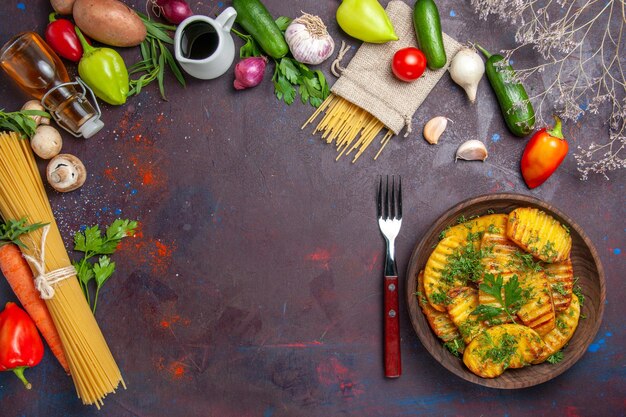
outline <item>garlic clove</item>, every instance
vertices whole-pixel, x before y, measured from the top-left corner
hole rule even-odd
[[[76,156],[69,154],[59,154],[50,161],[47,167],[47,180],[54,189],[60,192],[69,192],[81,187],[85,182],[87,174],[86,170],[83,164]]]
[[[488,156],[488,152],[484,143],[478,140],[468,140],[460,145],[456,152],[455,162],[459,159],[471,161],[472,160],[477,160],[484,161]]]
[[[424,127],[423,134],[425,140],[431,144],[437,144],[439,139],[441,135],[445,130],[449,119],[443,116],[439,116],[433,118],[426,123]]]

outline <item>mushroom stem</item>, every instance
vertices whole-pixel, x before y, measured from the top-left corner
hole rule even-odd
[[[68,154],[60,154],[51,160],[47,168],[47,179],[51,186],[56,190],[62,192],[67,192],[72,191],[82,186],[86,179],[86,169],[80,160],[75,156]]]

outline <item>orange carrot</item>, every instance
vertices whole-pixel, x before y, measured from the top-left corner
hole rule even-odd
[[[0,270],[5,277],[12,289],[24,308],[31,317],[53,353],[67,373],[69,374],[69,366],[63,350],[61,340],[53,322],[44,300],[40,298],[40,294],[36,289],[34,283],[33,274],[26,260],[22,257],[22,253],[18,247],[14,244],[5,244],[0,246]]]

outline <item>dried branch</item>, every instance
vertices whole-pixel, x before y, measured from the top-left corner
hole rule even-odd
[[[523,80],[542,74],[545,89],[529,99],[536,105],[538,123],[543,123],[543,112],[557,112],[563,119],[578,120],[587,113],[603,116],[608,126],[608,141],[600,144],[593,142],[584,147],[580,146],[574,155],[582,180],[586,180],[590,173],[602,174],[607,180],[609,172],[626,167],[626,78],[624,74],[626,51],[626,0],[471,0],[471,4],[482,20],[494,15],[500,20],[517,25],[515,40],[519,46],[502,52],[508,60],[524,47],[533,47],[546,61],[536,66],[516,69],[518,79]]]

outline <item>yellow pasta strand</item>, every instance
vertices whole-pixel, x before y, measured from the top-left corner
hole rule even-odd
[[[312,123],[320,114],[324,113],[324,115],[312,133],[322,132],[322,139],[329,144],[334,143],[338,153],[337,160],[344,155],[348,155],[356,151],[352,163],[358,159],[386,126],[369,113],[358,106],[338,96],[331,94],[305,123],[301,129]],[[381,147],[374,158],[376,160],[384,148],[394,135],[392,131],[388,130],[381,140]]]
[[[86,301],[76,277],[72,277],[55,284],[55,296],[45,301],[59,334],[78,396],[84,404],[94,404],[99,409],[103,404],[103,400],[106,395],[115,391],[120,383],[125,387],[120,371],[113,357]],[[0,133],[0,215],[5,219],[19,219],[26,217],[30,223],[49,223],[50,227],[45,244],[45,270],[48,272],[69,266],[71,264],[48,200],[29,142],[14,133]],[[43,230],[39,229],[27,235],[28,248],[22,249],[23,253],[38,259]]]

